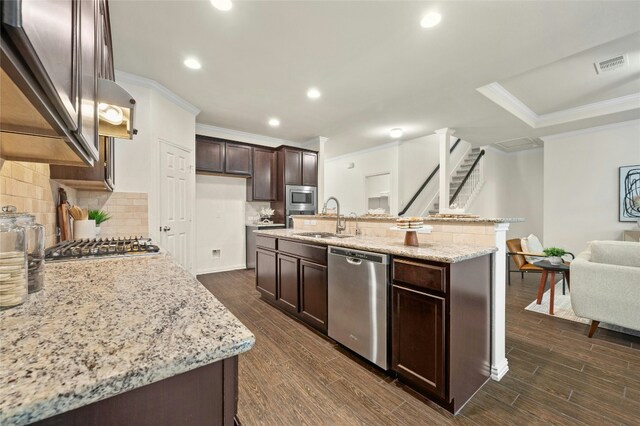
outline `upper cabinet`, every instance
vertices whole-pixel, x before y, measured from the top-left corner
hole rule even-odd
[[[104,78],[114,79],[107,2],[102,0],[15,0],[2,2],[1,74],[0,130],[3,136],[3,159],[42,162],[67,165],[90,165],[99,159],[98,116],[98,75],[105,73]]]
[[[247,201],[276,201],[276,184],[277,178],[276,174],[277,168],[277,153],[271,149],[258,147],[253,147],[253,168],[252,177],[248,180],[247,191]]]
[[[317,175],[318,177],[318,166],[317,153],[304,151],[302,153],[302,185],[309,186],[317,186],[318,182]]]
[[[251,146],[231,143],[226,143],[225,166],[225,173],[246,176],[250,176],[252,171],[252,150]]]
[[[317,152],[299,150],[294,148],[284,147],[279,150],[279,160],[281,164],[283,175],[283,181],[284,185],[294,185],[317,186],[317,177],[318,171]]]
[[[284,148],[280,151],[284,162],[284,185],[302,185],[302,151]]]
[[[252,170],[252,148],[250,145],[237,143],[217,138],[199,135],[196,135],[196,172],[202,174],[217,174],[236,175],[245,178],[251,176]]]
[[[223,140],[196,135],[196,172],[215,173],[224,173],[225,151],[225,143]]]

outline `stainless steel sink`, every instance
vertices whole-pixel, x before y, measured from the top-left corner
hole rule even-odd
[[[320,239],[323,238],[346,238],[353,237],[352,235],[338,234],[331,233],[327,232],[302,232],[304,233],[299,233],[295,235],[316,238]]]

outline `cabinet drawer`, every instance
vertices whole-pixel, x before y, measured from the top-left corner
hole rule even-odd
[[[278,245],[278,251],[283,252],[307,259],[313,262],[323,265],[327,265],[327,247],[286,240],[280,239]]]
[[[277,246],[277,239],[273,237],[270,237],[258,235],[256,237],[256,246],[272,250],[276,250]]]
[[[432,290],[446,292],[446,267],[442,266],[428,264],[417,261],[405,259],[394,259],[393,264],[393,280]]]

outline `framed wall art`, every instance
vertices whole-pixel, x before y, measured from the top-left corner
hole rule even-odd
[[[624,166],[619,168],[619,221],[624,222],[631,222],[640,220],[640,164],[633,166]]]

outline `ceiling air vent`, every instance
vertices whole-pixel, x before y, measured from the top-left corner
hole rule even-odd
[[[595,68],[597,74],[602,74],[600,73],[609,72],[621,68],[625,66],[627,61],[626,59],[626,55],[618,55],[618,56],[594,63]]]

